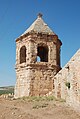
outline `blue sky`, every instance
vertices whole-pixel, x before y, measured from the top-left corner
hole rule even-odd
[[[15,67],[15,58],[16,48],[15,39],[23,33],[32,23],[37,17],[37,15],[40,11],[43,15],[43,18],[44,20],[53,31],[58,35],[61,40],[63,44],[61,48],[61,65],[64,66],[79,48],[80,46],[80,0],[0,0],[0,52],[0,86],[14,85],[16,80]]]

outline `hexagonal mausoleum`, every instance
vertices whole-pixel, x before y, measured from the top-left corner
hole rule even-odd
[[[62,44],[60,40],[59,40],[57,35],[53,32],[43,20],[42,18],[42,14],[39,14],[38,17],[33,23],[20,37],[16,39],[16,75],[15,95],[15,98],[26,96],[38,96],[45,95],[54,88],[54,75],[61,69],[60,64],[60,47]]]

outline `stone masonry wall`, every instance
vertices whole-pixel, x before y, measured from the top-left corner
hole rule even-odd
[[[53,88],[54,76],[56,73],[56,67],[53,68],[55,69],[48,68],[48,67],[47,63],[39,62],[38,64],[38,62],[35,64],[31,64],[26,68],[21,68],[19,71],[17,68],[16,72],[17,76],[16,75],[17,79],[15,89],[15,97],[18,98],[16,97],[31,96],[38,96],[45,95],[49,92],[52,91]]]
[[[31,81],[30,80],[32,75],[30,74],[32,73],[30,69],[26,69],[22,68],[21,69],[16,71],[16,77],[17,79],[15,87],[15,98],[20,97],[22,97],[26,95],[27,96],[29,96],[30,92],[30,83]]]
[[[38,96],[45,95],[53,89],[53,86],[54,76],[56,73],[56,68],[53,69],[55,70],[48,68],[47,63],[35,63],[37,64],[33,66],[35,67],[32,67],[33,76],[31,80],[30,88],[31,92],[30,95],[33,96],[33,95]]]
[[[67,103],[75,108],[80,110],[80,48],[77,52],[70,60],[62,69],[62,70],[59,71],[55,77],[54,82],[54,86],[55,86],[54,90],[54,94],[57,98],[61,98],[66,100]],[[70,88],[67,87],[66,84],[70,84]]]

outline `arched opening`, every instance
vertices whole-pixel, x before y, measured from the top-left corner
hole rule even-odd
[[[22,46],[20,50],[20,64],[26,62],[26,47],[24,46]]]
[[[37,49],[37,56],[40,57],[40,61],[43,62],[48,62],[48,47],[46,46],[38,46]]]

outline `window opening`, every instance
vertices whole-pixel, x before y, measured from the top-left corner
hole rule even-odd
[[[20,50],[20,64],[26,62],[26,47],[24,46],[22,46]]]
[[[37,50],[38,54],[37,52],[37,57],[40,57],[40,61],[43,62],[48,62],[48,47],[44,46],[38,46]]]

